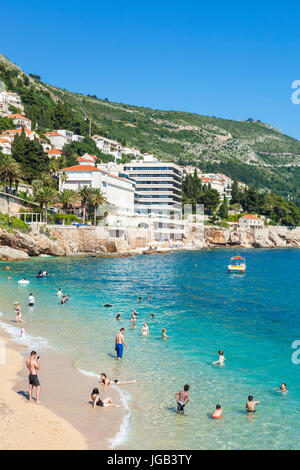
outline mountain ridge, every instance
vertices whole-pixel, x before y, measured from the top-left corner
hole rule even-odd
[[[254,185],[264,191],[273,191],[295,202],[300,206],[300,141],[283,133],[269,124],[258,121],[240,121],[180,111],[152,109],[152,108],[114,102],[91,95],[86,95],[65,90],[32,78],[23,72],[20,67],[0,54],[0,80],[23,94],[26,115],[32,119],[42,122],[41,116],[60,102],[69,107],[78,121],[83,123],[90,119],[93,124],[92,130],[139,150],[155,154],[159,159],[198,166],[205,172],[222,172],[249,185]],[[88,135],[88,125],[82,124],[83,135]]]

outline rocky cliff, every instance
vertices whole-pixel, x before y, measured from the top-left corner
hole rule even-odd
[[[139,253],[156,253],[168,251],[169,246],[167,241],[156,247],[151,249],[151,240],[144,234],[135,232],[127,234],[127,238],[112,238],[104,227],[88,227],[84,228],[68,227],[49,227],[50,238],[37,230],[28,236],[19,232],[11,233],[0,228],[0,260],[23,260],[28,259],[32,256],[37,256],[44,254],[55,256],[91,255],[106,256],[121,256]],[[291,230],[286,227],[267,227],[255,230],[246,230],[238,227],[222,228],[210,226],[197,231],[192,229],[185,234],[183,248],[188,249],[222,248],[226,247],[245,248],[275,248],[300,247],[300,227]]]

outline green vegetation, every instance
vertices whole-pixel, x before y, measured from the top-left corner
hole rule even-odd
[[[195,171],[194,175],[187,175],[183,183],[183,204],[192,204],[195,209],[195,204],[204,204],[204,213],[210,215],[210,223],[217,223],[220,225],[219,217],[224,221],[222,223],[238,221],[244,214],[249,213],[263,215],[272,220],[269,224],[274,225],[296,226],[300,225],[300,210],[294,203],[285,201],[283,197],[272,193],[267,195],[257,191],[251,187],[242,191],[239,189],[237,180],[233,181],[232,192],[232,196],[230,209],[237,211],[241,206],[243,213],[229,215],[228,206],[225,196],[222,203],[219,206],[220,200],[219,193],[215,190],[202,184]]]
[[[50,214],[48,218],[49,223],[61,224],[70,225],[75,222],[79,223],[81,222],[80,218],[79,218],[73,214],[60,213],[56,213],[54,214]]]
[[[24,233],[28,233],[29,229],[26,223],[22,221],[22,220],[15,217],[10,217],[9,215],[3,214],[0,211],[0,228],[12,233],[12,232],[17,231]]]
[[[193,210],[195,209],[196,204],[204,204],[204,214],[213,215],[218,206],[220,202],[220,198],[219,194],[216,190],[211,188],[210,185],[202,185],[201,181],[198,177],[196,171],[195,171],[194,175],[187,175],[183,182],[182,188],[183,194],[182,200],[183,204],[192,204]]]

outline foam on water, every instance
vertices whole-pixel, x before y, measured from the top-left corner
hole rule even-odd
[[[9,334],[12,340],[17,343],[26,346],[30,350],[36,349],[36,350],[40,351],[44,349],[48,348],[55,349],[51,347],[49,341],[45,338],[39,336],[37,337],[33,336],[25,331],[25,335],[20,337],[20,328],[1,321],[0,322],[0,326],[5,332]],[[0,316],[4,316],[1,312]]]
[[[110,444],[112,449],[114,449],[118,446],[124,443],[128,439],[130,423],[130,419],[132,414],[129,404],[131,399],[131,395],[127,392],[121,389],[112,383],[111,387],[118,392],[120,397],[120,401],[126,413],[124,417],[119,430],[117,434],[113,438],[109,439]],[[77,367],[77,370],[82,374],[89,377],[95,378],[99,379],[99,374],[95,373],[96,372],[88,371],[84,370]]]

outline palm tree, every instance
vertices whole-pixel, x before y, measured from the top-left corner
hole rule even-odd
[[[85,186],[80,187],[79,191],[78,192],[79,199],[80,199],[83,210],[83,214],[82,218],[83,224],[85,224],[86,216],[86,210],[90,196],[91,192],[91,188],[85,185]]]
[[[19,164],[10,155],[2,154],[0,152],[0,178],[4,183],[4,189],[7,193],[8,187],[11,192],[13,182],[21,180],[23,175]]]
[[[60,172],[59,176],[60,182],[61,185],[68,180],[68,173],[65,171],[61,171],[63,172]]]
[[[58,159],[53,158],[50,160],[49,167],[49,175],[53,177],[54,176],[56,176],[57,172],[58,172],[60,167],[60,163]]]
[[[94,209],[94,225],[96,225],[97,221],[97,210],[98,206],[103,204],[107,202],[102,193],[100,189],[96,188],[92,188],[91,191],[89,200]]]
[[[78,195],[74,190],[68,189],[64,189],[58,193],[58,200],[63,206],[63,211],[67,214],[69,210],[70,206],[78,200]]]
[[[53,188],[49,186],[45,186],[37,191],[35,196],[36,200],[40,203],[42,209],[45,204],[45,221],[47,225],[48,219],[48,204],[55,201],[57,197],[57,191]]]

